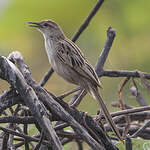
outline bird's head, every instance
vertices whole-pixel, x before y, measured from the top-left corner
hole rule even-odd
[[[50,36],[58,36],[63,35],[63,31],[61,29],[54,21],[48,20],[43,20],[45,21],[37,22],[28,22],[30,27],[34,27],[37,28],[41,33],[42,31],[42,33],[45,37]]]

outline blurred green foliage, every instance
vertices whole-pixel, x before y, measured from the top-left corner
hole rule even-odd
[[[10,52],[15,50],[19,51],[24,55],[26,62],[30,68],[32,74],[37,81],[39,81],[50,66],[47,59],[44,48],[44,44],[42,35],[34,29],[28,27],[27,21],[38,21],[46,19],[51,19],[56,21],[63,29],[66,35],[71,38],[95,4],[96,0],[46,0],[33,0],[29,1],[21,0],[1,0],[1,4],[0,19],[0,55],[4,55],[7,56]],[[150,1],[132,0],[121,1],[119,0],[114,1],[110,0],[106,0],[88,27],[80,37],[77,42],[78,45],[93,65],[96,63],[98,56],[104,45],[106,38],[106,31],[109,26],[112,26],[117,31],[117,35],[107,61],[105,68],[114,69],[125,69],[132,70],[136,69],[147,72],[150,71],[149,63],[150,45],[149,38],[150,40],[150,28],[149,30],[150,22],[149,14],[150,6]],[[102,78],[103,87],[102,94],[108,106],[110,107],[110,102],[117,99],[117,90],[121,79],[107,78]],[[64,92],[75,86],[65,82],[60,78],[55,73],[45,87],[45,88],[51,91],[57,95],[59,95]],[[95,113],[97,105],[95,101],[92,101],[90,96],[87,96],[82,102],[80,107],[83,111],[87,111],[90,113]],[[124,92],[124,100],[128,103],[133,104],[135,103],[134,99],[130,94],[128,88]],[[139,88],[144,89],[139,83]],[[146,92],[144,90],[146,98],[148,97]]]
[[[29,1],[25,0],[0,0],[0,55],[8,56],[9,53],[16,50],[21,52],[25,58],[25,60],[31,71],[34,78],[39,82],[47,70],[50,68],[45,51],[43,39],[42,35],[34,29],[28,27],[27,22],[30,21],[40,21],[46,19],[51,19],[56,21],[62,28],[67,36],[71,38],[86,17],[97,1],[95,0],[31,0]],[[117,34],[107,61],[105,68],[114,69],[120,69],[133,70],[137,69],[146,72],[150,72],[149,62],[150,48],[150,19],[149,15],[150,5],[150,1],[148,0],[143,1],[139,0],[128,0],[124,1],[116,0],[105,0],[105,1],[102,7],[93,19],[88,27],[79,38],[77,42],[78,45],[92,64],[93,65],[95,64],[106,39],[106,31],[109,26],[111,26],[115,29]],[[118,96],[117,93],[118,88],[121,78],[114,79],[105,77],[101,79],[103,84],[104,90],[100,90],[109,108],[114,112],[110,105],[112,101],[116,101]],[[65,82],[61,78],[54,74],[45,87],[48,90],[53,92],[54,94],[59,95],[75,87],[75,86]],[[97,103],[88,95],[87,95],[79,107],[81,110],[89,112],[89,114],[95,114],[96,112]],[[129,91],[130,84],[127,85],[123,92],[123,100],[127,103],[136,106],[137,104]],[[147,99],[150,97],[138,80],[139,88]],[[9,86],[0,80],[0,94],[5,88]]]

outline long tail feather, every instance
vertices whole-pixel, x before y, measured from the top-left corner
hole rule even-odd
[[[91,89],[91,93],[94,98],[98,100],[99,103],[101,108],[102,108],[103,114],[104,112],[105,117],[109,123],[111,127],[111,128],[118,138],[122,141],[123,141],[119,132],[114,122],[113,121],[111,116],[105,104],[104,103],[102,98],[100,94],[99,93],[97,88],[93,88],[95,89]]]

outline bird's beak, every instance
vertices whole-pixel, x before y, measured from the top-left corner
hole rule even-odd
[[[39,28],[43,26],[39,23],[35,22],[28,22],[30,27],[34,27]]]

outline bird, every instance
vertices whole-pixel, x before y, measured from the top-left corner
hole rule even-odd
[[[55,22],[51,20],[43,20],[45,21],[35,22],[28,22],[30,27],[34,27],[36,28],[43,34],[45,43],[45,49],[50,63],[55,72],[65,80],[71,83],[79,86],[80,88],[85,90],[90,93],[93,97],[93,98],[97,100],[104,114],[105,118],[108,122],[113,132],[115,133],[119,140],[123,141],[122,140],[121,136],[114,122],[113,121],[111,116],[98,90],[98,87],[102,87],[101,83],[93,67],[88,61],[78,46],[68,38],[67,38],[59,25]]]

